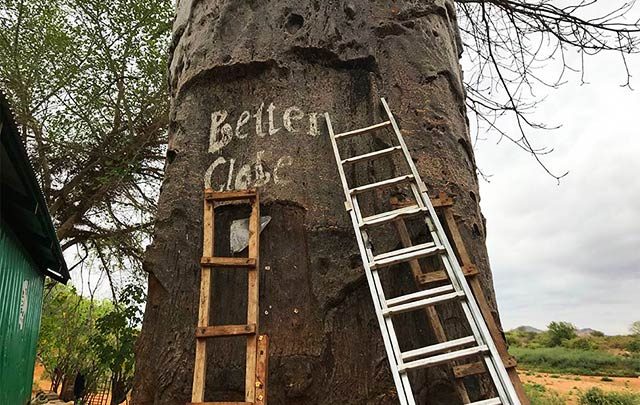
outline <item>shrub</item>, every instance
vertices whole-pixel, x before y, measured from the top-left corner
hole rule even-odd
[[[626,348],[629,352],[636,353],[640,353],[640,337],[637,337],[629,343],[627,344]]]
[[[614,380],[606,376],[605,376],[601,378],[601,381],[606,382],[611,382]]]
[[[576,337],[576,328],[573,324],[566,322],[551,322],[548,326],[548,331],[550,343],[550,346],[557,346],[561,345],[563,341],[572,339]]]
[[[548,390],[543,386],[539,384],[524,384],[524,389],[528,398],[530,399],[532,405],[564,405],[566,402],[566,398],[554,391]]]
[[[640,405],[640,395],[637,395],[629,393],[605,392],[598,388],[594,387],[587,391],[579,394],[579,403],[582,405]]]
[[[592,338],[586,337],[578,337],[563,341],[562,346],[572,349],[587,350],[594,350],[598,349],[598,345]]]

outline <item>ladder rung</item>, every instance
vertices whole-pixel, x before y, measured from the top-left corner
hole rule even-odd
[[[437,295],[454,291],[453,285],[448,285],[440,287],[424,290],[418,292],[405,295],[390,299],[386,301],[387,307],[391,307],[403,304],[425,298],[432,297]]]
[[[471,405],[501,405],[502,403],[501,399],[497,397],[495,398],[493,398],[485,400],[478,401],[468,404]]]
[[[348,164],[352,164],[382,157],[393,153],[402,150],[402,146],[394,146],[388,148],[349,158],[342,160],[341,162],[343,165]]]
[[[444,352],[448,350],[471,344],[476,342],[474,335],[461,338],[457,339],[432,345],[402,353],[402,357],[403,361],[408,361]]]
[[[425,257],[432,256],[446,250],[443,246],[436,246],[432,242],[401,249],[375,256],[370,266],[371,269],[375,269],[381,267],[389,266],[400,263]]]
[[[385,127],[390,125],[391,123],[390,121],[386,121],[381,123],[380,123],[367,127],[346,132],[335,135],[334,138],[335,139],[345,138],[351,136],[365,133],[377,130]]]
[[[375,225],[379,225],[399,219],[410,217],[429,210],[425,207],[421,207],[417,205],[413,205],[411,206],[386,212],[378,214],[363,218],[363,222],[360,226],[362,227]]]
[[[369,184],[355,188],[350,190],[350,194],[353,195],[361,193],[375,189],[385,187],[389,187],[394,185],[412,181],[414,177],[413,175],[405,175]]]
[[[205,200],[222,201],[228,201],[241,200],[254,199],[257,194],[255,189],[238,190],[234,191],[229,191],[217,192],[210,189],[206,189],[205,192]]]
[[[204,338],[219,337],[230,336],[251,335],[256,333],[256,324],[247,324],[245,325],[221,325],[201,327],[196,327],[196,338]]]
[[[256,265],[256,258],[247,258],[225,257],[201,257],[201,265],[205,267],[211,267],[234,268],[254,268]]]
[[[384,316],[386,316],[412,311],[421,308],[432,306],[444,302],[456,299],[464,296],[464,292],[458,291],[447,294],[441,295],[436,297],[428,298],[404,304],[394,306],[390,308],[384,309],[382,312]]]
[[[414,361],[400,365],[400,371],[429,367],[438,365],[452,361],[484,353],[488,351],[488,347],[485,345],[481,345],[448,353],[442,354],[427,358]]]

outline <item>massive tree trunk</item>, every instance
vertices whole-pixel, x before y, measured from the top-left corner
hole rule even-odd
[[[344,131],[382,121],[379,98],[385,96],[405,132],[405,139],[430,193],[448,192],[456,201],[454,209],[470,253],[480,269],[492,306],[493,298],[476,177],[467,124],[459,58],[461,51],[453,3],[447,0],[398,1],[346,0],[310,1],[181,0],[178,5],[169,73],[172,107],[166,176],[161,193],[154,241],[147,252],[146,269],[149,273],[149,298],[137,353],[134,404],[182,404],[190,400],[193,368],[202,236],[202,199],[204,186],[227,190],[259,186],[263,202],[262,211],[273,218],[261,236],[261,332],[271,336],[269,396],[270,404],[393,404],[397,402],[381,338],[355,242],[322,113],[330,112],[335,130]],[[239,399],[243,390],[243,339],[210,340],[207,399]],[[214,271],[212,323],[244,323],[246,279],[241,271]],[[449,404],[458,402],[447,374],[440,369],[414,375],[420,403]],[[216,254],[229,255],[229,220],[247,215],[246,207],[221,207],[216,226]],[[389,160],[348,171],[349,180],[361,184],[394,176]],[[399,333],[414,346],[434,342],[421,313],[406,318],[406,328]],[[389,269],[384,276],[396,292],[414,287],[407,266]],[[384,147],[387,138],[376,135],[361,138],[344,155]],[[458,313],[446,309],[442,314],[447,331],[460,332]],[[393,249],[392,237],[382,238],[377,245]]]

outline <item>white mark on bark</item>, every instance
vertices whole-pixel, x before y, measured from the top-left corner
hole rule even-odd
[[[250,120],[251,116],[250,112],[248,111],[243,111],[243,112],[237,122],[235,135],[236,134],[237,139],[242,139],[246,138],[249,134],[248,132],[242,133],[241,129],[243,125],[244,125]]]
[[[227,124],[222,125],[224,122],[228,114],[226,110],[220,110],[211,114],[211,123],[210,134],[209,153],[215,153],[219,151],[231,142],[233,131],[231,125]]]
[[[264,102],[262,102],[256,113],[254,117],[256,120],[256,132],[257,136],[262,137],[266,135],[263,131],[262,128],[262,116],[264,104]]]
[[[283,125],[285,129],[289,132],[297,132],[293,126],[293,121],[302,119],[305,113],[301,109],[296,106],[292,106],[284,110],[283,119]]]
[[[270,103],[267,109],[268,113],[269,128],[269,132],[268,130],[269,135],[273,135],[278,132],[281,128],[275,128],[274,123],[274,111],[275,107],[273,103]]]
[[[317,120],[317,113],[310,113],[309,116],[309,135],[315,137],[319,135],[318,125]]]

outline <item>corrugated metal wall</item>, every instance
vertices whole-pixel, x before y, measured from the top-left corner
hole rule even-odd
[[[42,307],[42,299],[44,278],[31,261],[12,233],[6,228],[6,224],[0,223],[0,405],[23,405],[30,399],[35,359]]]

